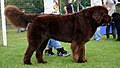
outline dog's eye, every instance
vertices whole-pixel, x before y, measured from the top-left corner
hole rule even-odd
[[[104,15],[102,16],[107,15],[107,12],[105,11],[101,11],[101,15]]]
[[[103,11],[101,14],[104,15]]]

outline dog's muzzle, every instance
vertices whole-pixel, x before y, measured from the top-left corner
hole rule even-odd
[[[102,21],[102,26],[108,25],[111,21],[112,21],[111,16],[107,15],[104,15]]]

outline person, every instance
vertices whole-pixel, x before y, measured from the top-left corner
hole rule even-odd
[[[47,46],[44,52],[45,52],[45,55],[54,56],[56,55],[52,52],[52,48],[55,48],[53,49],[57,50],[57,55],[60,56],[68,56],[71,54],[69,53],[65,50],[63,49],[65,48],[61,47],[61,45],[59,41],[53,39],[49,39]],[[57,9],[58,12],[58,10],[59,7],[57,1],[58,3],[58,0],[54,1],[53,0],[47,1],[49,0],[44,0],[44,14],[59,14],[61,13],[57,12],[56,12],[56,8],[58,8]],[[48,5],[52,3],[55,3],[51,5]],[[54,7],[56,6],[58,6],[56,7]]]
[[[93,37],[94,39],[94,40],[98,41],[101,40],[100,28],[99,26],[96,30],[96,31]],[[91,7],[94,6],[102,6],[102,1],[100,0],[91,0]]]
[[[79,2],[81,1],[75,0],[74,0],[73,4],[74,12],[78,12],[83,9],[84,9],[84,6]]]
[[[116,8],[117,0],[103,0],[103,5],[108,9],[108,13],[110,16],[115,12]],[[109,22],[111,23],[107,25],[106,30],[106,36],[108,40],[110,36],[109,37],[110,31],[110,26],[112,26],[112,33],[114,40],[116,37],[116,33],[115,26],[114,22]]]
[[[65,14],[74,13],[74,8],[72,2],[72,0],[68,0],[68,4],[67,5],[66,4],[64,8]]]
[[[55,48],[53,49],[57,50],[57,54],[58,56],[62,56],[66,57],[70,55],[71,54],[66,51],[66,49],[65,51],[63,47],[61,47],[61,45],[59,41],[53,39],[49,39],[45,52],[45,55],[54,56],[56,55],[52,52],[52,48]]]
[[[65,48],[61,47],[61,45],[59,41],[53,39],[49,39],[48,43],[47,44],[46,48],[44,52],[45,52],[45,55],[54,56],[56,55],[52,52],[52,48],[55,48],[53,49],[57,50],[57,55],[60,56],[68,56],[71,54],[69,53],[65,50],[63,49]],[[50,0],[51,1],[45,0],[44,1],[44,7],[45,5],[44,10],[44,14],[60,14],[60,12],[58,12],[59,8],[58,4],[59,6],[58,1],[59,0],[54,1]],[[48,4],[53,3],[55,4],[50,5]],[[56,10],[57,8],[57,12]]]
[[[112,20],[115,24],[116,29],[117,33],[117,36],[116,41],[120,41],[120,13],[116,12],[112,14]]]

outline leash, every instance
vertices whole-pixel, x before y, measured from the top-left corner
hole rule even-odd
[[[29,22],[26,28],[27,32],[30,24]]]

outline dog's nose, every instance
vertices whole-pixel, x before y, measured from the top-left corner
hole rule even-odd
[[[108,15],[106,15],[105,14],[104,19],[106,23],[110,23],[112,21],[112,17]]]

